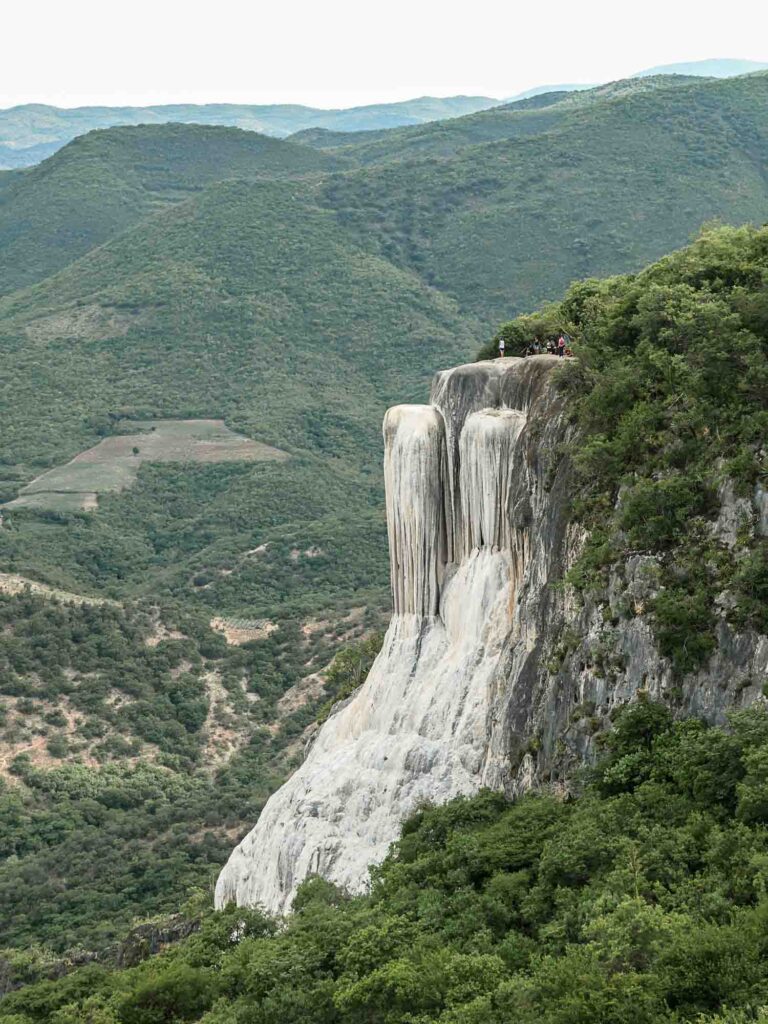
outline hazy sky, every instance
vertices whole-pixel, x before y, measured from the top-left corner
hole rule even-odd
[[[67,106],[87,104],[142,104],[180,101],[297,102],[326,107],[401,99],[421,95],[480,94],[503,98],[537,84],[612,80],[656,64],[716,57],[768,60],[768,5],[762,0],[732,0],[715,6],[704,0],[644,0],[630,4],[615,0],[475,0],[451,6],[446,0],[314,0],[220,0],[204,3],[185,0],[31,0],[4,4],[0,80],[0,108],[32,101]]]

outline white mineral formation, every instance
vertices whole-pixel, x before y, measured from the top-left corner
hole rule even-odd
[[[443,487],[445,472],[445,432],[442,417],[434,406],[396,406],[386,413],[383,430],[385,442],[384,468],[394,616],[412,613],[424,618],[438,615],[440,587],[446,560],[446,528]]]
[[[472,794],[484,785],[501,786],[509,773],[505,743],[492,740],[503,704],[501,661],[510,643],[526,641],[516,621],[530,547],[531,485],[524,444],[532,394],[539,394],[542,413],[549,399],[548,375],[555,360],[546,358],[469,365],[438,376],[431,406],[395,406],[384,418],[385,482],[394,612],[381,652],[359,692],[327,719],[302,766],[268,801],[256,826],[234,851],[217,881],[216,904],[260,905],[270,912],[286,912],[301,881],[314,872],[354,892],[366,888],[370,864],[382,861],[404,818],[426,802],[442,802],[461,794]]]
[[[569,421],[565,399],[553,376],[562,360],[541,356],[464,365],[436,375],[429,406],[396,406],[385,418],[385,481],[394,613],[381,651],[364,685],[329,716],[299,770],[267,803],[256,826],[232,854],[217,883],[216,904],[261,905],[270,912],[288,911],[298,884],[313,872],[356,892],[367,887],[369,865],[382,861],[404,818],[425,802],[439,803],[486,786],[514,794],[534,785],[565,786],[573,769],[594,757],[599,730],[608,726],[613,709],[642,689],[659,700],[672,694],[679,712],[723,722],[728,708],[760,699],[768,668],[768,637],[734,633],[723,617],[718,624],[718,646],[708,666],[681,682],[655,646],[652,628],[641,611],[654,592],[654,557],[638,555],[612,567],[609,585],[601,600],[578,602],[559,584],[583,541],[583,530],[570,523]],[[715,534],[728,546],[735,522],[753,520],[762,531],[768,502],[761,490],[754,495],[754,512],[725,492]]]

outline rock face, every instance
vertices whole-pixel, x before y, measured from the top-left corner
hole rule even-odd
[[[642,688],[659,697],[675,689],[681,714],[695,712],[719,721],[728,706],[758,698],[768,665],[768,639],[733,635],[722,620],[719,648],[706,671],[680,683],[656,650],[641,606],[653,589],[653,560],[639,557],[616,570],[603,603],[581,606],[558,584],[584,541],[581,531],[569,523],[569,427],[565,400],[556,385],[557,358],[541,356],[471,364],[437,374],[429,406],[395,406],[384,419],[385,482],[394,612],[383,647],[363,686],[330,715],[298,771],[267,803],[257,824],[231,855],[216,884],[217,907],[232,901],[278,913],[288,910],[298,885],[310,874],[319,874],[355,892],[366,888],[369,865],[382,861],[404,818],[426,802],[440,802],[490,786],[513,794],[536,784],[564,785],[573,766],[593,757],[595,735],[606,725],[611,708]]]

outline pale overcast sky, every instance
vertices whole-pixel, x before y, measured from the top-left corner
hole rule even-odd
[[[763,0],[733,0],[715,5],[705,0],[643,0],[630,5],[619,0],[476,0],[451,7],[445,0],[324,0],[262,3],[257,0],[219,0],[205,3],[176,0],[12,0],[4,5],[0,95],[0,108],[34,101],[66,106],[90,104],[145,104],[165,102],[295,102],[327,107],[396,100],[421,95],[487,95],[502,98],[541,83],[611,81],[652,65],[716,57],[768,60],[768,4]]]

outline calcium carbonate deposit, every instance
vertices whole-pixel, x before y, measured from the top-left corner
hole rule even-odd
[[[616,568],[605,604],[574,605],[561,579],[583,540],[582,531],[571,525],[568,404],[555,383],[563,361],[544,356],[469,364],[436,375],[430,404],[390,408],[384,423],[386,497],[394,613],[382,649],[363,686],[331,714],[295,775],[269,799],[256,826],[233,852],[215,887],[217,907],[232,901],[280,913],[288,910],[299,883],[316,873],[356,893],[367,888],[369,865],[382,861],[405,818],[426,802],[441,802],[488,786],[512,794],[537,783],[563,787],[572,768],[592,756],[594,738],[616,702],[630,699],[640,687],[657,696],[674,684],[682,694],[681,711],[703,711],[716,720],[736,697],[750,699],[750,678],[764,678],[768,649],[765,639],[724,634],[711,670],[680,684],[655,648],[647,621],[614,614],[615,608],[646,599],[651,578],[643,561]],[[563,648],[564,626],[578,640]]]

